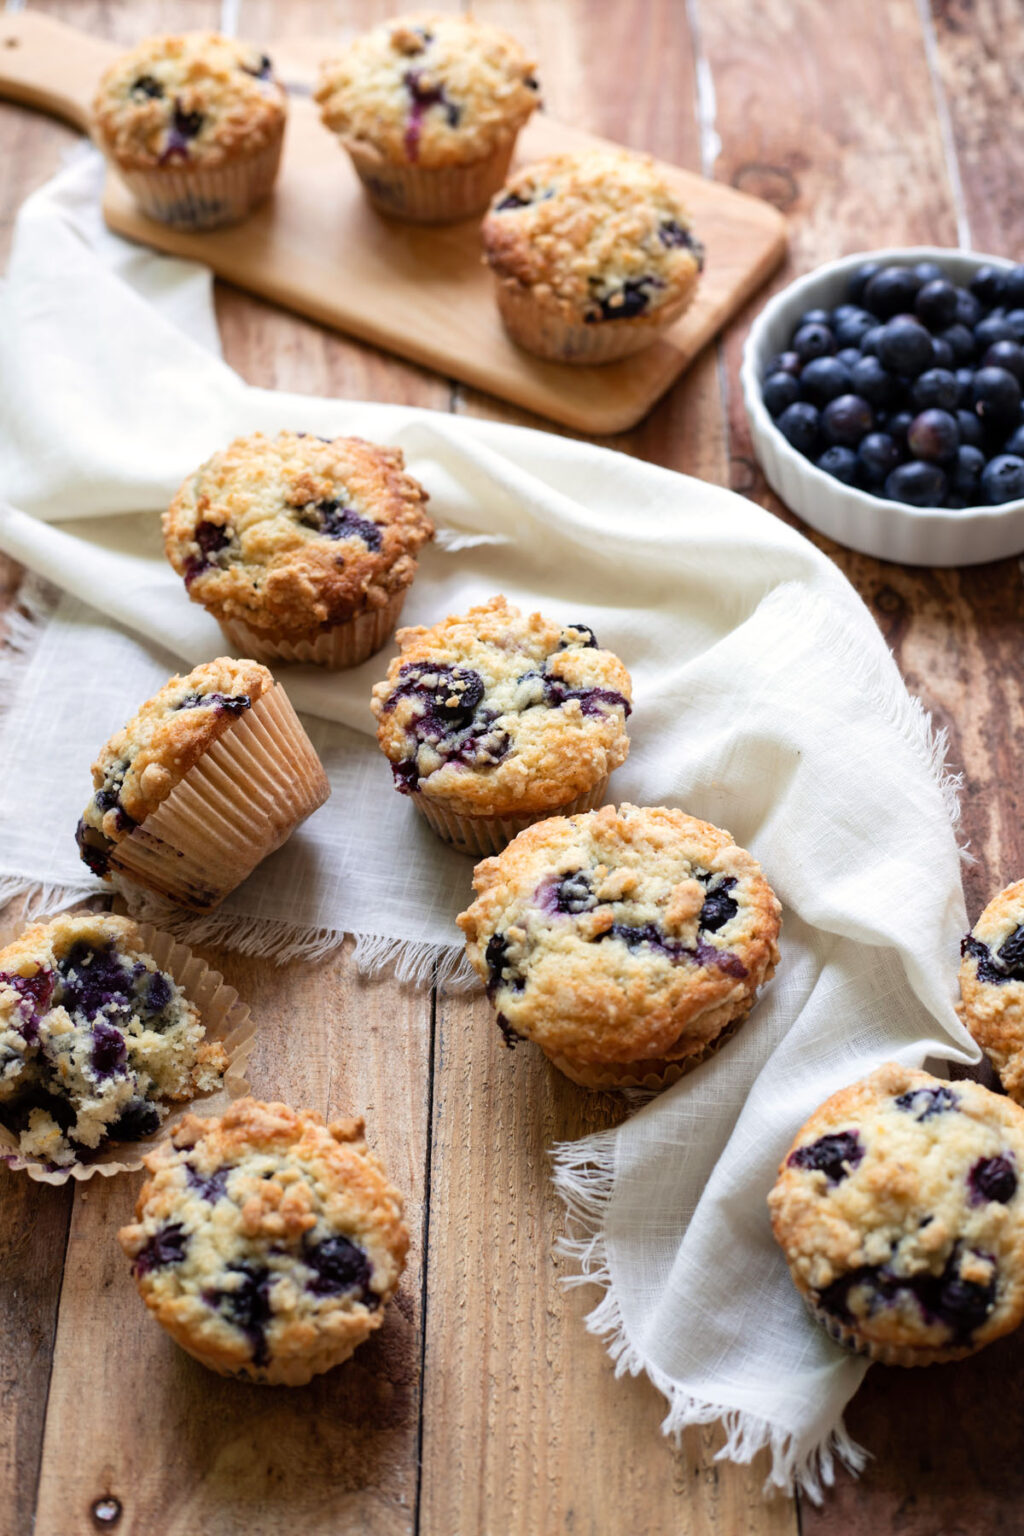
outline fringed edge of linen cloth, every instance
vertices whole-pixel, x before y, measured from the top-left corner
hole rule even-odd
[[[615,1377],[646,1375],[667,1400],[668,1410],[660,1428],[678,1444],[686,1427],[721,1422],[726,1438],[714,1459],[746,1464],[765,1449],[772,1460],[764,1490],[766,1495],[775,1490],[790,1495],[799,1490],[820,1506],[826,1488],[834,1485],[837,1462],[857,1476],[865,1464],[869,1454],[851,1439],[840,1418],[823,1428],[818,1442],[808,1450],[789,1432],[754,1414],[697,1397],[645,1359],[629,1338],[614,1288],[604,1227],[614,1190],[616,1130],[598,1133],[578,1142],[559,1143],[551,1149],[554,1185],[567,1210],[567,1235],[556,1240],[555,1251],[573,1263],[577,1272],[561,1278],[566,1287],[596,1284],[604,1293],[599,1303],[585,1318],[586,1329],[603,1341],[615,1367]]]
[[[189,944],[220,947],[246,955],[258,955],[282,966],[294,960],[319,961],[336,952],[345,943],[346,931],[320,926],[300,926],[277,920],[228,913],[190,914],[131,884],[106,884],[87,877],[80,883],[61,884],[16,874],[0,875],[0,910],[17,898],[25,898],[25,921],[54,915],[87,899],[116,894],[132,917],[162,927]],[[353,961],[359,974],[369,979],[389,978],[416,987],[438,986],[450,992],[466,990],[480,983],[469,965],[461,943],[441,944],[411,941],[368,933],[356,933]],[[35,644],[60,601],[61,592],[34,574],[27,574],[7,615],[0,643],[0,720],[9,708],[26,673]]]

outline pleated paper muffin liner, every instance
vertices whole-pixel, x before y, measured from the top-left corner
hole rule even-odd
[[[160,1101],[174,1106],[154,1135],[138,1141],[113,1143],[89,1155],[89,1160],[59,1168],[21,1154],[15,1134],[0,1126],[0,1158],[11,1171],[25,1171],[31,1180],[62,1186],[70,1177],[83,1182],[98,1174],[109,1177],[120,1173],[135,1172],[143,1166],[143,1157],[171,1132],[187,1112],[204,1116],[221,1114],[233,1099],[243,1096],[251,1088],[245,1074],[257,1030],[249,1008],[214,969],[171,935],[146,923],[138,925],[142,947],[172,977],[199,1012],[207,1041],[221,1041],[229,1059],[220,1090],[185,1101]]]
[[[661,1059],[640,1060],[628,1063],[601,1064],[597,1065],[580,1062],[549,1051],[544,1053],[558,1070],[578,1085],[594,1090],[613,1091],[640,1089],[655,1092],[674,1084],[716,1053],[736,1032],[748,1016],[749,1010],[732,1019],[718,1034],[688,1055],[677,1060]]]
[[[819,1307],[805,1294],[804,1299],[812,1315],[835,1342],[845,1349],[877,1363],[907,1367],[915,1367],[954,1362],[966,1358],[983,1346],[972,1345],[914,1349],[890,1344],[882,1344],[864,1339],[855,1328],[845,1324]]]
[[[417,223],[438,223],[455,222],[482,214],[493,196],[504,183],[517,136],[513,135],[500,143],[491,154],[466,165],[432,168],[412,164],[398,165],[391,163],[363,141],[341,140],[370,200],[379,211],[391,217]]]
[[[307,639],[296,640],[253,628],[238,620],[219,620],[222,629],[233,647],[246,657],[263,662],[278,661],[315,664],[336,670],[348,669],[361,664],[387,644],[398,622],[408,589],[403,588],[393,594],[382,608],[365,610],[351,619],[332,626]]]
[[[526,815],[504,817],[492,816],[464,816],[451,811],[422,792],[411,797],[414,804],[440,838],[465,853],[484,856],[500,853],[519,832],[536,823],[555,816],[566,816],[596,809],[604,802],[610,775],[605,775],[594,788],[566,803]]]
[[[219,166],[213,167],[176,162],[149,169],[129,168],[114,164],[142,212],[155,221],[188,230],[208,230],[239,222],[271,192],[278,171],[283,141],[284,121],[270,143],[252,154],[237,157]]]
[[[277,684],[231,725],[179,782],[157,809],[109,850],[109,867],[164,897],[199,913],[209,911],[235,889],[267,855],[283,844],[298,825],[329,798],[330,789],[326,774],[282,686]]]
[[[551,361],[584,366],[607,363],[635,354],[655,342],[684,312],[696,288],[696,273],[693,284],[677,301],[667,303],[652,314],[587,324],[571,320],[536,299],[529,289],[513,280],[497,276],[496,295],[499,312],[508,334],[518,345],[535,355]]]

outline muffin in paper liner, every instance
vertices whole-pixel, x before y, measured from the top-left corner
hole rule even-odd
[[[877,1363],[910,1368],[949,1363],[964,1359],[976,1352],[973,1346],[942,1349],[912,1349],[866,1341],[856,1330],[845,1325],[841,1321],[815,1305],[809,1297],[804,1298],[810,1314],[835,1343],[848,1352]]]
[[[312,663],[336,670],[349,669],[361,664],[387,644],[398,622],[408,590],[404,588],[392,594],[383,607],[365,610],[348,620],[328,627],[311,638],[292,638],[282,633],[256,629],[239,620],[220,619],[221,628],[233,646],[246,656],[262,661],[282,661],[290,663]]]
[[[548,307],[519,283],[498,277],[495,290],[500,317],[511,339],[525,350],[546,360],[581,366],[597,365],[622,359],[640,352],[658,340],[684,312],[692,299],[696,286],[674,305],[667,304],[653,314],[589,324],[572,320],[553,307]]]
[[[515,135],[498,145],[486,158],[468,164],[427,167],[416,164],[396,164],[387,159],[371,145],[361,141],[342,139],[343,144],[371,202],[384,215],[415,223],[450,223],[468,219],[482,213],[505,180],[515,144]]]
[[[391,1184],[379,1158],[367,1146],[361,1117],[325,1122],[318,1113],[246,1097],[215,1119],[188,1118],[144,1160],[149,1176],[138,1194],[134,1220],[117,1234],[141,1297],[155,1318],[181,1348],[215,1373],[263,1385],[302,1385],[344,1361],[382,1325],[402,1275],[409,1241],[400,1192]]]
[[[412,797],[413,803],[439,837],[462,852],[476,856],[500,853],[519,833],[528,827],[553,815],[570,815],[592,810],[603,804],[610,776],[606,775],[595,787],[564,805],[518,817],[472,816],[461,815],[447,809],[444,805],[424,794]]]
[[[143,214],[150,219],[184,230],[201,231],[215,229],[239,222],[272,193],[280,162],[284,135],[283,121],[270,143],[258,150],[214,166],[178,164],[149,168],[117,166],[118,173]]]
[[[298,824],[325,802],[331,792],[326,774],[283,688],[275,683],[198,759],[159,805],[108,849],[108,868],[193,911],[208,912],[243,881],[262,860],[286,841]]]
[[[548,1052],[544,1053],[556,1069],[579,1086],[608,1092],[635,1089],[657,1092],[674,1084],[711,1057],[733,1036],[749,1015],[745,1014],[732,1020],[712,1039],[680,1059],[642,1060],[631,1063],[592,1065]]]
[[[12,1172],[24,1171],[33,1181],[62,1186],[69,1178],[84,1182],[97,1174],[108,1177],[142,1168],[144,1156],[170,1134],[188,1112],[205,1116],[221,1114],[230,1102],[250,1091],[246,1072],[257,1029],[249,1008],[222,976],[171,934],[145,923],[137,925],[142,947],[154,959],[160,969],[168,972],[200,1014],[207,1041],[220,1041],[229,1059],[219,1091],[176,1104],[152,1136],[133,1142],[118,1142],[104,1147],[88,1160],[59,1168],[22,1155],[15,1134],[0,1125],[0,1158]]]

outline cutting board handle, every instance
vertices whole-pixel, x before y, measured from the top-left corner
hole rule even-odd
[[[0,96],[59,117],[87,132],[91,103],[99,76],[119,50],[111,44],[33,10],[0,13]]]

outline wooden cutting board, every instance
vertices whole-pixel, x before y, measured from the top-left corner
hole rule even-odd
[[[536,360],[508,340],[496,314],[491,276],[481,262],[477,220],[429,229],[386,219],[371,209],[344,152],[322,124],[308,94],[318,60],[331,52],[330,40],[289,41],[270,51],[292,94],[282,169],[275,196],[239,226],[201,234],[174,231],[140,215],[115,172],[108,175],[103,210],[111,228],[133,240],[204,262],[222,278],[288,308],[589,435],[615,433],[632,428],[783,259],[786,245],[786,221],[770,204],[676,167],[662,166],[678,187],[707,251],[706,269],[691,307],[664,338],[630,359],[597,367],[576,367]],[[48,111],[86,130],[95,82],[117,48],[33,11],[0,14],[0,95]],[[608,143],[538,112],[519,138],[517,161]]]

